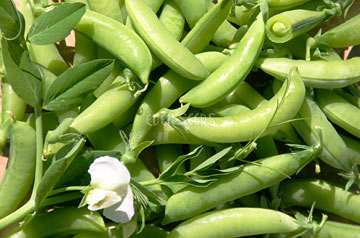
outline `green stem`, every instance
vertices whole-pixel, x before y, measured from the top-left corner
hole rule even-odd
[[[0,230],[19,220],[33,211],[35,207],[35,201],[32,199],[31,198],[28,202],[14,212],[5,217],[1,219],[0,220]]]
[[[43,170],[43,162],[42,158],[43,146],[43,134],[42,121],[42,117],[41,113],[42,109],[40,108],[35,108],[35,117],[36,137],[36,160],[35,175],[33,191],[30,200],[35,198],[38,187],[42,178]]]
[[[63,192],[72,191],[80,191],[86,188],[86,186],[68,186],[70,187],[66,187],[53,190],[50,192],[49,196],[52,196]]]
[[[159,184],[160,181],[158,179],[155,179],[151,180],[140,182],[139,183],[144,186],[148,186],[152,185]]]

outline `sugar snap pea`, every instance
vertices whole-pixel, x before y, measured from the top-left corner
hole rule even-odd
[[[154,54],[170,68],[181,75],[190,79],[199,80],[206,78],[209,73],[201,63],[196,58],[192,53],[173,37],[172,35],[159,20],[154,12],[141,0],[125,0],[127,11],[131,19],[133,25],[137,32],[147,44]]]
[[[0,218],[2,218],[14,211],[20,204],[32,186],[35,174],[35,130],[25,122],[15,121],[10,130],[10,155],[9,164],[3,179],[1,180],[0,187]]]
[[[218,108],[214,110],[215,114],[221,117],[228,116],[238,115],[243,113],[246,112],[250,111],[251,110],[247,107],[243,105],[237,104],[230,104],[224,107]]]
[[[151,68],[152,60],[150,51],[140,37],[135,34],[135,33],[119,22],[109,17],[103,15],[99,13],[88,10],[86,12],[79,22],[75,27],[75,30],[85,35],[104,48],[114,55],[132,70],[140,78],[143,83],[147,83]]]
[[[2,121],[4,122],[9,119],[13,118],[16,120],[22,120],[23,117],[25,112],[26,107],[26,103],[20,98],[18,97],[7,80],[3,78],[1,83],[2,101]]]
[[[178,5],[183,13],[185,17],[187,22],[192,29],[198,20],[207,12],[207,9],[206,0],[200,0],[195,2],[191,0],[175,0],[175,1]]]
[[[310,0],[269,0],[269,7],[273,9],[283,10],[292,8],[293,7],[303,4],[309,1]]]
[[[282,154],[259,160],[254,164],[247,164],[238,172],[228,175],[204,188],[194,187],[188,187],[182,190],[170,197],[165,209],[165,216],[163,222],[165,224],[189,218],[215,207],[220,204],[237,199],[261,190],[279,182],[286,178],[284,175],[290,176],[312,160],[313,157],[317,155],[320,150],[320,146],[316,145],[305,150],[294,153]]]
[[[345,191],[343,187],[322,180],[308,179],[300,179],[296,180],[292,180],[286,181],[280,184],[280,189],[282,206],[288,207],[292,206],[311,207],[315,201],[315,208],[323,210],[349,219],[358,223],[360,222],[360,213],[358,207],[360,203],[360,196],[353,192]]]
[[[211,105],[222,99],[235,88],[237,84],[244,80],[250,71],[261,49],[264,39],[264,22],[261,14],[259,14],[256,21],[252,24],[234,52],[226,62],[215,71],[205,80],[197,86],[192,89],[179,99],[181,103],[189,103],[193,106],[198,107],[206,107]],[[206,94],[206,97],[203,95]]]
[[[282,88],[272,99],[253,110],[247,113],[240,115],[220,118],[214,117],[200,117],[178,118],[174,120],[169,121],[174,126],[185,129],[186,132],[204,140],[221,143],[228,143],[248,141],[254,139],[258,136],[264,136],[268,134],[282,123],[293,118],[300,108],[305,96],[305,87],[296,68],[293,68],[290,73],[288,81],[283,84]]]
[[[122,23],[123,23],[123,17],[121,11],[120,0],[112,0],[108,1],[94,0],[87,0],[89,7],[90,10],[97,12],[112,18]]]
[[[182,223],[170,232],[169,238],[181,238],[200,237],[202,236],[210,238],[225,238],[223,237],[231,238],[263,234],[280,233],[299,232],[304,230],[294,218],[284,213],[270,209],[256,208],[233,208],[229,209],[221,210],[206,213],[192,218]],[[256,226],[252,225],[255,221],[258,222]]]
[[[256,62],[256,66],[260,68],[265,72],[273,76],[278,79],[283,80],[287,75],[291,67],[297,66],[305,85],[309,87],[322,88],[340,88],[360,81],[360,70],[358,66],[360,62],[360,57],[355,57],[347,60],[335,61],[315,61],[295,60],[284,58],[261,58]]]
[[[360,118],[360,109],[338,95],[334,92],[329,90],[323,89],[315,89],[315,99],[318,104],[323,111],[329,119],[331,121],[337,125],[341,127],[356,137],[360,138],[360,121],[357,119]]]
[[[327,220],[324,225],[318,233],[314,235],[309,232],[302,236],[304,238],[328,238],[332,237],[351,238],[359,238],[360,236],[360,226],[344,223],[332,221]]]
[[[178,40],[180,40],[181,36],[182,36],[185,24],[185,18],[181,12],[181,11],[178,6],[174,1],[170,0],[165,0],[164,4],[163,5],[162,10],[159,17],[160,22],[163,23],[167,30],[171,32],[174,37]]]
[[[351,160],[354,159],[357,164],[360,164],[360,142],[356,139],[347,135],[343,134],[340,133],[340,135],[344,141],[347,146],[349,154]]]

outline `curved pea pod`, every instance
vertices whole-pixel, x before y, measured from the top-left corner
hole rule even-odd
[[[279,128],[280,124],[292,119],[296,114],[302,105],[305,95],[305,87],[297,71],[294,67],[290,73],[287,81],[273,98],[255,109],[241,115],[220,118],[214,117],[199,117],[179,118],[175,121],[173,121],[173,125],[184,129],[185,132],[204,140],[220,143],[227,143],[242,142],[252,140],[260,136],[264,136]]]
[[[360,81],[360,67],[357,66],[360,64],[360,57],[355,57],[347,60],[333,61],[315,61],[295,60],[284,58],[262,58],[256,61],[256,66],[262,69],[266,73],[280,80],[284,80],[291,68],[295,66],[297,67],[303,80],[305,85],[309,87],[322,88],[341,88]]]
[[[339,48],[353,46],[360,44],[360,15],[356,15],[356,16],[335,27],[328,31],[323,34],[317,35],[312,39],[308,41],[307,45],[309,48],[313,48],[321,44],[325,44],[331,47],[335,48]]]
[[[229,59],[200,84],[192,89],[179,99],[181,103],[189,103],[195,107],[206,107],[216,103],[222,99],[236,87],[236,85],[243,81],[250,71],[255,62],[255,61],[261,50],[264,39],[264,22],[260,13],[255,22],[250,27],[246,34],[243,38],[234,52]]]
[[[90,211],[86,208],[68,207],[56,209],[50,212],[44,212],[35,217],[31,222],[27,224],[18,232],[10,235],[9,238],[34,238],[53,237],[57,237],[67,235],[72,235],[84,232],[92,232],[101,235],[101,233],[106,233],[106,228],[102,216],[98,212],[94,211]]]
[[[156,56],[170,68],[174,71],[187,78],[195,80],[200,80],[206,78],[209,74],[205,67],[201,63],[192,53],[173,37],[173,36],[159,20],[154,12],[141,0],[126,0],[126,8],[135,29]]]
[[[360,120],[359,122],[360,114],[360,109],[338,95],[334,92],[329,90],[321,89],[315,89],[315,99],[319,106],[329,119],[331,121],[335,124],[339,126],[353,135],[360,138]]]
[[[22,120],[23,117],[25,112],[26,107],[26,103],[15,93],[12,87],[6,79],[7,78],[3,78],[1,83],[2,101],[2,121],[4,122],[7,120],[12,118],[16,120]]]
[[[201,52],[209,43],[218,29],[220,25],[224,22],[232,4],[232,0],[223,0],[217,4],[212,8],[202,17],[199,20],[192,29],[185,37],[181,42],[184,45],[192,52],[195,53]]]
[[[164,4],[161,12],[159,18],[160,22],[165,26],[168,31],[172,33],[176,40],[180,40],[181,36],[182,36],[185,24],[185,18],[181,12],[181,11],[178,6],[174,1],[170,0],[166,0]]]
[[[108,90],[101,95],[88,107],[76,117],[73,121],[70,126],[69,131],[74,131],[83,135],[93,132],[107,125],[117,118],[128,109],[136,102],[140,95],[130,91],[124,80],[121,76],[118,76]]]
[[[196,1],[190,0],[175,0],[175,1],[178,5],[183,13],[185,17],[187,22],[192,29],[198,20],[207,12],[207,6],[206,1],[208,0],[200,0]]]
[[[114,55],[133,71],[140,78],[142,82],[146,84],[151,70],[152,60],[150,51],[140,37],[121,23],[109,17],[103,15],[99,13],[88,10],[86,12],[79,22],[75,27],[75,30],[85,35]]]
[[[356,139],[346,135],[342,134],[340,134],[341,137],[344,141],[348,149],[349,155],[351,160],[354,159],[357,164],[360,164],[360,141]]]
[[[133,148],[143,140],[146,135],[150,130],[155,122],[152,117],[156,112],[162,108],[167,108],[177,100],[182,94],[195,85],[196,81],[191,81],[170,70],[163,75],[154,86],[146,95],[139,108],[134,120],[132,128],[132,133],[130,137],[130,146]],[[218,52],[206,52],[195,55],[204,65],[208,71],[212,72],[218,68],[227,58],[225,55]]]
[[[120,1],[123,1],[121,0],[110,0],[105,1],[99,0],[87,0],[89,7],[90,10],[97,12],[112,18],[122,23],[123,23],[123,17],[121,11]]]
[[[321,11],[314,11],[299,9],[290,11],[286,11],[276,15],[268,19],[266,23],[266,34],[270,40],[276,43],[283,43],[288,41],[312,29],[329,18],[331,16],[335,14],[335,12],[330,15],[328,9]]]
[[[301,237],[306,238],[329,238],[333,237],[350,238],[360,238],[360,226],[344,223],[332,221],[327,220],[323,226],[317,234],[306,233],[306,234]]]
[[[4,217],[14,211],[20,204],[32,187],[35,173],[35,152],[36,148],[35,143],[35,130],[25,122],[15,121],[10,130],[10,155],[9,164],[4,176],[0,184],[0,218]]]
[[[219,108],[215,109],[214,112],[217,115],[221,117],[231,116],[235,115],[239,115],[246,112],[250,111],[251,110],[247,107],[243,105],[237,104],[229,104],[229,105]]]
[[[319,154],[319,158],[331,166],[338,169],[348,172],[351,170],[351,162],[348,150],[346,144],[329,121],[327,119],[325,115],[321,110],[318,105],[314,102],[310,96],[306,96],[303,104],[298,113],[301,120],[295,120],[291,122],[296,130],[308,145],[316,143],[322,142],[323,147],[321,153]]]
[[[192,217],[217,206],[217,205],[243,197],[271,186],[285,179],[285,175],[290,176],[307,164],[320,152],[320,146],[316,145],[295,153],[282,154],[256,161],[257,165],[247,164],[239,171],[223,177],[219,180],[206,187],[187,187],[170,197],[165,208],[165,217],[163,221],[164,224],[186,219]]]
[[[235,6],[235,10],[232,15],[231,11],[227,18],[228,21],[233,23],[239,26],[242,26],[247,24],[251,15],[253,11],[254,10],[249,10],[244,6]]]
[[[268,3],[270,8],[278,10],[284,10],[292,8],[296,6],[302,5],[303,4],[309,1],[310,0],[269,0]]]
[[[358,223],[360,222],[360,210],[359,212],[360,197],[358,194],[344,190],[344,188],[322,180],[306,179],[290,180],[280,184],[280,190],[282,206],[288,207],[293,206],[307,207],[310,208],[315,201],[315,208],[323,210],[346,218]]]
[[[231,23],[226,20],[219,26],[212,39],[212,41],[216,46],[226,48],[230,46],[233,42],[234,37],[237,31],[237,30]]]

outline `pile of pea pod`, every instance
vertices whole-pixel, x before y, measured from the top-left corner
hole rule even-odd
[[[11,0],[0,0],[0,23],[1,37],[0,70],[2,97],[0,135],[0,147],[9,160],[4,176],[0,181],[0,237],[85,237],[119,237],[220,238],[251,237],[360,238],[360,176],[358,170],[360,162],[360,55],[344,59],[341,53],[345,47],[360,45],[360,4],[358,0],[218,0],[67,0],[55,3],[45,0],[20,0],[18,6]],[[89,167],[99,156],[111,156],[119,159],[130,172],[136,215],[127,223],[117,223],[106,218],[101,211],[91,211],[83,206],[85,189],[90,184]],[[75,35],[75,47],[66,46],[64,39],[72,30]],[[343,23],[328,25],[336,19]]]

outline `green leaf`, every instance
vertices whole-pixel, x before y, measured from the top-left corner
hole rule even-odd
[[[207,169],[208,168],[215,164],[215,163],[226,155],[232,148],[231,146],[222,150],[209,158],[192,170],[192,172],[194,172]]]
[[[159,196],[154,193],[150,190],[144,186],[137,182],[133,179],[131,179],[131,186],[134,190],[135,189],[140,192],[147,197],[148,201],[152,202],[155,204],[162,206],[166,205],[166,201]]]
[[[80,3],[73,3],[71,4],[65,4],[61,5],[46,13],[37,18],[32,25],[27,36],[28,41],[33,44],[41,45],[45,45],[54,43],[60,41],[64,39],[69,35],[71,31],[80,20],[84,14],[86,9],[84,4]]]
[[[87,94],[95,90],[111,72],[113,67],[113,61],[105,59],[99,59],[84,63],[68,69],[63,73],[52,83],[47,92],[44,99],[43,108],[48,110],[55,111],[63,111],[68,110],[78,105],[83,101]]]
[[[4,64],[6,69],[7,75],[8,80],[17,95],[21,98],[28,104],[33,107],[40,107],[41,103],[41,76],[38,70],[35,66],[30,60],[29,53],[13,42],[2,39],[2,49]]]
[[[199,146],[189,153],[185,155],[180,156],[175,160],[173,164],[172,164],[165,170],[159,175],[159,179],[164,181],[173,176],[176,172],[180,166],[182,164],[187,160],[189,159],[196,158],[201,152],[203,148],[202,146]]]
[[[205,179],[195,178],[189,177],[183,174],[176,174],[161,181],[161,184],[165,185],[170,186],[181,184],[186,184],[191,186],[200,187],[206,187],[217,180],[218,179]]]
[[[24,23],[20,13],[17,11],[14,2],[11,0],[1,0],[0,3],[0,29],[4,37],[8,40],[13,40],[19,37],[22,31],[23,27],[23,23]]]
[[[73,143],[66,146],[58,152],[55,156],[55,162],[51,164],[49,168],[48,168],[40,182],[39,186],[36,192],[35,203],[35,210],[39,209],[42,203],[55,186],[57,182],[61,177],[70,164],[85,144],[85,140],[81,138],[76,142]]]

